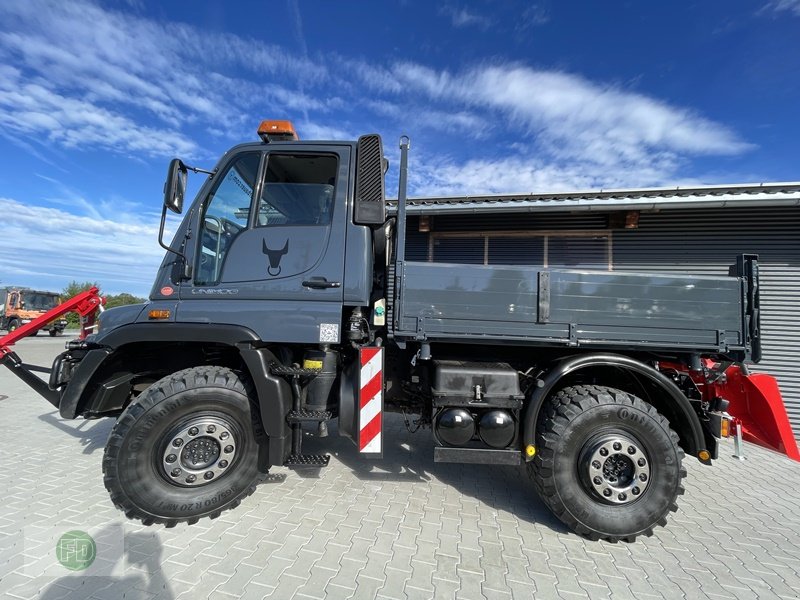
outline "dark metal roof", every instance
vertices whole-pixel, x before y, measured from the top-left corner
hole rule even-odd
[[[449,214],[481,212],[521,212],[549,210],[589,211],[681,209],[692,208],[800,206],[800,182],[743,184],[693,187],[677,187],[601,190],[551,193],[507,194],[449,197],[409,198],[406,211],[411,214]],[[389,200],[390,211],[396,210],[396,200]]]

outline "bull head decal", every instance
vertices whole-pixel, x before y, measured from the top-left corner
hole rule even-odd
[[[268,257],[269,263],[267,271],[270,276],[276,276],[280,274],[281,270],[280,264],[282,257],[288,253],[289,247],[288,237],[283,248],[279,250],[275,250],[269,249],[265,239],[262,240],[262,252]]]

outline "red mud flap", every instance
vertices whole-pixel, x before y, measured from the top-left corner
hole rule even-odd
[[[764,374],[756,374],[744,375],[737,366],[732,366],[726,371],[727,383],[717,386],[721,396],[730,402],[728,411],[741,422],[743,438],[748,441],[783,453],[793,460],[800,462],[800,452],[792,430],[777,382],[774,377]]]
[[[360,367],[357,427],[359,452],[366,457],[383,458],[382,436],[383,414],[383,367],[384,353],[382,348],[370,347],[360,348]]]

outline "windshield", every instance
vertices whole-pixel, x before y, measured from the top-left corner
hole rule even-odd
[[[27,310],[35,310],[37,311],[48,310],[56,306],[58,302],[58,296],[53,294],[39,293],[24,293],[23,297],[24,307]]]

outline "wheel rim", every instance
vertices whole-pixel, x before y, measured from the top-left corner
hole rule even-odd
[[[622,433],[608,433],[590,442],[584,447],[579,467],[584,485],[591,494],[608,504],[622,505],[634,502],[644,494],[651,480],[650,461],[649,456],[640,442]]]
[[[231,426],[219,417],[205,416],[192,419],[169,432],[162,456],[161,465],[164,477],[172,483],[186,487],[198,487],[210,484],[229,471],[236,456],[238,445]]]

